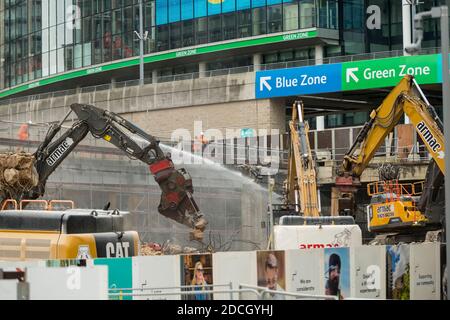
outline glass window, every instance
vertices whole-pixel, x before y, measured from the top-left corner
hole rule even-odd
[[[266,6],[266,0],[252,0],[252,7],[255,8],[262,7]]]
[[[221,15],[216,15],[214,16],[210,16],[208,19],[209,40],[209,42],[214,42],[221,41],[222,39],[222,30],[221,19]]]
[[[121,35],[117,35],[113,36],[113,46],[112,50],[113,60],[121,59],[122,57],[122,43],[123,43]]]
[[[112,16],[113,16],[112,29],[112,34],[118,34],[122,32],[122,10],[120,9],[116,10],[114,10]]]
[[[123,13],[123,27],[124,33],[129,33],[134,32],[133,18],[132,7],[125,7]]]
[[[281,32],[282,30],[282,6],[280,5],[276,5],[268,7],[268,32],[271,33]]]
[[[252,28],[252,23],[251,10],[241,10],[243,11],[238,11],[238,38],[247,37],[251,36]]]
[[[208,3],[208,8],[207,6],[208,14],[209,16],[214,15],[222,13],[221,12],[222,1],[214,1],[209,0]],[[232,1],[227,1],[230,2]]]
[[[195,0],[194,3],[194,16],[195,18],[204,17],[207,15],[207,0]]]
[[[237,10],[249,9],[251,7],[250,4],[250,0],[239,0],[241,1],[237,1]]]
[[[84,17],[83,20],[82,24],[83,26],[83,42],[85,42],[86,43],[91,41],[93,32],[92,31],[92,18],[90,17]]]
[[[207,43],[208,39],[207,30],[207,18],[200,18],[196,20],[195,25],[196,44],[202,44]]]
[[[181,7],[180,0],[168,0],[168,11],[169,23],[174,22],[180,21],[181,13]]]
[[[303,0],[299,2],[300,20],[300,26],[299,24],[300,29],[315,27],[314,23],[315,19],[314,13],[315,11],[314,0]]]
[[[224,14],[223,17],[223,33],[224,40],[235,39],[236,37],[236,14],[237,13],[233,12],[232,13]]]
[[[182,43],[181,40],[181,22],[177,22],[170,25],[170,48],[173,49],[181,47]]]
[[[194,17],[194,0],[181,0],[181,19],[184,20],[193,19]]]
[[[283,30],[286,31],[294,30],[298,29],[299,23],[299,17],[298,15],[299,11],[298,7],[298,3],[294,2],[295,3],[284,3],[283,6]]]
[[[156,23],[157,25],[166,24],[168,21],[168,0],[156,0]]]
[[[236,11],[236,1],[225,1],[223,2],[222,3],[222,13],[225,13],[232,12]]]
[[[162,25],[157,27],[156,38],[156,49],[157,51],[161,51],[168,50],[169,48],[169,29],[168,25]]]
[[[189,21],[184,21],[182,22],[183,26],[183,46],[191,46],[195,45],[194,28],[194,24],[193,20],[187,20]]]
[[[253,35],[257,35],[266,34],[267,30],[266,25],[266,9],[265,7],[263,8],[257,8],[253,9]]]

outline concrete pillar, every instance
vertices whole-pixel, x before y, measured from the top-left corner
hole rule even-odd
[[[318,65],[324,64],[323,63],[323,54],[324,56],[323,46],[321,45],[316,45],[315,48],[315,64]]]
[[[158,79],[157,81],[158,77],[157,70],[152,70],[152,83],[157,83]]]
[[[316,118],[316,130],[321,131],[323,131],[325,128],[325,116],[319,116],[317,117]]]
[[[408,0],[402,0],[402,23],[403,43],[403,47],[404,49],[408,46],[411,45],[412,39],[412,20],[411,9],[411,5]],[[404,50],[404,55],[411,55],[409,54]]]
[[[262,59],[262,54],[258,53],[255,53],[253,56],[253,61],[254,71],[259,71],[261,69]]]
[[[202,78],[206,76],[206,62],[199,62],[199,78]]]

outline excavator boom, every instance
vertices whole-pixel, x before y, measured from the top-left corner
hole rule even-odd
[[[131,158],[139,160],[148,165],[151,172],[162,191],[160,204],[158,210],[162,215],[194,229],[190,238],[201,241],[207,222],[198,207],[192,195],[193,191],[192,180],[189,174],[183,169],[176,170],[172,161],[159,147],[159,141],[122,117],[114,113],[91,105],[81,104],[71,104],[71,109],[64,119],[59,123],[51,126],[46,137],[34,154],[35,166],[38,176],[38,185],[28,190],[13,194],[14,200],[19,201],[25,199],[37,199],[45,194],[45,187],[47,179],[61,163],[86,136],[89,131],[94,138],[105,140],[120,149]],[[79,119],[70,128],[54,141],[53,140],[61,129],[63,122],[67,119],[71,112],[75,113]]]
[[[445,165],[444,161],[445,149],[443,130],[443,126],[434,109],[429,103],[412,76],[405,76],[400,82],[389,94],[378,108],[372,111],[370,119],[364,126],[359,133],[354,143],[344,157],[343,166],[343,171],[356,178],[359,178],[388,134],[393,131],[403,115],[406,114],[420,136],[431,155],[438,165],[442,172],[445,172]]]

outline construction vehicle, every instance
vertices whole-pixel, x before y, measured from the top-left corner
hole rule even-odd
[[[377,235],[374,242],[379,243],[396,243],[400,241],[409,242],[430,239],[438,240],[441,236],[444,215],[443,208],[443,185],[445,170],[445,148],[443,130],[443,125],[433,107],[428,101],[413,76],[407,75],[391,91],[379,107],[371,112],[369,121],[363,126],[356,139],[344,158],[340,175],[336,180],[336,185],[346,188],[360,185],[360,177],[365,169],[388,134],[393,131],[403,115],[407,116],[423,142],[432,158],[428,168],[424,185],[420,184],[400,184],[398,180],[390,181],[381,181],[368,185],[369,194],[372,198],[367,210],[368,229]]]
[[[309,129],[309,124],[303,120],[303,101],[295,101],[292,110],[292,118],[289,124],[290,141],[287,178],[284,184],[284,197],[282,206],[275,206],[273,212],[275,216],[280,216],[278,225],[274,226],[274,245],[276,250],[303,249],[362,245],[361,230],[352,217],[321,216],[320,200],[317,183],[315,161],[310,147],[308,135]]]
[[[122,117],[112,112],[84,104],[72,104],[68,113],[60,122],[50,127],[44,140],[32,156],[32,166],[30,166],[30,184],[17,183],[23,188],[12,187],[5,182],[7,169],[1,178],[0,203],[0,246],[4,243],[12,243],[25,246],[28,240],[46,242],[50,239],[51,257],[76,257],[79,252],[78,248],[82,243],[89,244],[90,256],[107,256],[99,254],[101,250],[93,244],[98,244],[99,240],[110,248],[126,238],[132,239],[129,246],[135,248],[134,253],[138,252],[137,246],[138,240],[137,233],[128,230],[127,218],[129,214],[111,210],[107,207],[102,210],[78,210],[71,208],[65,211],[51,210],[52,206],[44,203],[44,209],[37,211],[25,210],[30,201],[42,197],[45,193],[45,187],[48,178],[71,152],[90,132],[94,138],[103,139],[125,152],[130,158],[139,160],[149,165],[150,171],[162,190],[161,199],[158,211],[163,215],[193,229],[190,238],[201,242],[207,222],[192,196],[193,192],[192,180],[189,174],[183,169],[176,170],[170,157],[166,156],[159,146],[159,141]],[[53,141],[62,128],[63,124],[73,111],[79,119],[70,128]],[[25,167],[29,164],[26,155],[11,155],[9,159],[16,157],[17,163],[23,162]],[[122,250],[117,246],[115,252]],[[90,238],[86,242],[81,238]]]
[[[295,211],[304,216],[318,217],[320,214],[320,203],[317,190],[315,161],[313,159],[308,137],[309,128],[308,123],[303,120],[303,101],[295,101],[292,110],[292,118],[289,122],[290,138],[290,143],[288,163],[288,174],[285,186],[285,204],[294,206]]]

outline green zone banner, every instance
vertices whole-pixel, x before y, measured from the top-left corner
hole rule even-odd
[[[195,48],[178,50],[166,53],[157,53],[144,57],[144,63],[149,63],[191,56],[242,48],[275,43],[279,43],[287,41],[306,39],[317,37],[317,29],[310,29],[308,30],[299,30],[294,32],[269,36],[265,36],[248,39],[230,41],[230,42],[200,46]],[[97,73],[128,67],[139,65],[139,57],[126,60],[97,66],[91,68],[67,72],[62,74],[32,82],[27,84],[17,86],[6,90],[0,91],[0,99],[18,93],[31,89],[63,81]]]
[[[342,91],[385,87],[394,86],[406,75],[413,75],[419,84],[425,84],[438,83],[441,77],[440,55],[423,55],[421,56],[406,56],[373,60],[343,63],[342,66]]]

